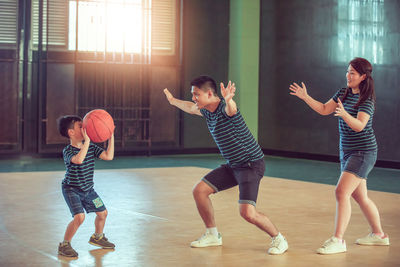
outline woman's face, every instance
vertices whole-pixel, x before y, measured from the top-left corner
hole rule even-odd
[[[364,80],[366,75],[365,74],[361,75],[350,65],[349,66],[346,75],[347,82],[347,86],[350,88],[355,89],[359,89],[359,87],[360,83]]]

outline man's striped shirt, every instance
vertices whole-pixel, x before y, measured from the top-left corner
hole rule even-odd
[[[346,151],[350,150],[355,151],[366,151],[377,150],[377,145],[375,135],[372,126],[373,117],[374,113],[374,101],[368,99],[357,108],[353,108],[359,99],[359,94],[353,94],[351,90],[350,90],[343,103],[344,108],[349,114],[355,118],[357,118],[358,112],[364,112],[371,116],[370,117],[365,127],[361,132],[357,132],[351,129],[343,119],[339,116],[340,149]],[[341,100],[345,92],[346,88],[341,88],[332,98],[337,104],[339,96]]]
[[[222,99],[215,111],[211,112],[205,109],[200,110],[201,114],[205,117],[210,132],[222,155],[230,165],[235,166],[251,161],[255,161],[264,157],[264,155],[260,147],[249,130],[238,109],[234,116],[230,117],[226,114],[225,109],[226,104],[224,99]]]
[[[71,186],[76,187],[84,191],[90,190],[94,186],[93,179],[94,170],[95,162],[95,158],[99,158],[100,154],[104,151],[104,149],[92,143],[90,143],[88,151],[86,156],[82,164],[75,164],[71,162],[71,158],[80,152],[80,149],[75,147],[71,145],[66,146],[63,150],[63,155],[64,161],[66,168],[66,173],[62,183]]]

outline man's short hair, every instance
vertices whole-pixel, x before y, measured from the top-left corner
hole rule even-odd
[[[68,130],[74,128],[74,123],[82,121],[82,118],[78,116],[74,115],[64,115],[66,116],[62,116],[57,119],[57,124],[59,132],[61,135],[67,138],[70,138],[68,134]]]
[[[208,76],[204,75],[203,75],[196,78],[191,81],[191,86],[194,86],[200,89],[205,92],[209,90],[212,90],[213,94],[216,95],[217,95],[217,88],[215,80]]]

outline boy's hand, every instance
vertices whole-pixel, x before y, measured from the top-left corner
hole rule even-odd
[[[232,99],[235,94],[236,89],[235,87],[235,83],[231,83],[231,81],[229,81],[229,82],[226,88],[225,88],[223,83],[221,81],[220,85],[221,89],[221,94],[225,100],[226,104],[227,103]]]
[[[165,94],[167,99],[172,106],[172,102],[174,99],[173,95],[171,94],[167,88],[165,88],[164,91]]]
[[[89,136],[87,134],[86,129],[82,128],[81,129],[83,138],[84,136],[85,143],[88,142],[90,142],[91,141]]]

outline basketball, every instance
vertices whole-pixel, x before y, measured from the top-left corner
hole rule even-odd
[[[106,111],[102,109],[96,109],[89,112],[84,116],[83,121],[83,128],[86,129],[87,134],[92,142],[98,143],[103,142],[109,139],[113,133],[115,128],[114,122],[112,116]]]

